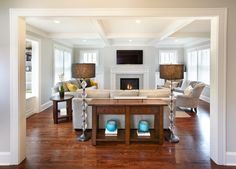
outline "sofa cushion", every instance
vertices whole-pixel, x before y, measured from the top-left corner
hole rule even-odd
[[[113,98],[116,96],[138,96],[139,94],[139,90],[111,90],[110,93],[110,97]]]
[[[171,86],[171,81],[170,80],[166,80],[166,81],[163,87],[168,88],[170,88]],[[172,83],[172,88],[174,88],[178,86],[179,82],[180,81],[174,81],[173,79]]]
[[[147,96],[149,98],[162,98],[169,97],[170,93],[170,89],[168,88],[161,88],[163,89],[148,90],[139,90],[139,96]]]
[[[189,85],[184,91],[184,95],[191,96],[192,96],[192,93],[193,89],[191,85]]]
[[[68,82],[75,85],[78,89],[83,88],[81,86],[81,82],[80,81],[76,79],[71,79],[73,80],[69,80]]]
[[[110,90],[88,90],[86,91],[87,95],[87,98],[109,98],[110,96]]]
[[[70,92],[74,92],[77,91],[78,87],[74,84],[70,83],[66,83],[66,85]]]

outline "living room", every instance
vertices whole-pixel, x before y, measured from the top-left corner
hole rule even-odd
[[[195,66],[190,62],[200,62],[195,59],[190,61],[190,53],[198,52],[210,49],[210,20],[203,19],[183,18],[179,19],[173,18],[134,18],[121,17],[115,19],[110,17],[98,18],[86,18],[82,17],[78,18],[52,17],[43,18],[37,17],[28,17],[26,20],[26,37],[33,39],[38,39],[41,43],[41,61],[39,67],[43,67],[41,74],[41,81],[45,81],[40,86],[45,90],[41,90],[41,103],[39,106],[41,111],[49,107],[52,103],[49,99],[51,95],[51,89],[59,80],[58,76],[62,73],[65,75],[64,80],[71,80],[71,63],[84,63],[89,62],[84,57],[92,54],[93,60],[88,60],[96,63],[96,74],[95,79],[99,89],[119,89],[119,80],[115,71],[119,71],[119,74],[125,74],[124,77],[131,76],[140,76],[140,89],[156,89],[158,85],[164,85],[164,81],[159,78],[159,64],[168,64],[172,63],[179,64],[184,64],[186,68],[192,66],[188,70],[196,69],[190,73],[185,72],[185,79],[191,80],[200,81],[201,77],[197,77],[197,73],[203,75],[207,76],[202,78],[206,84],[209,84],[209,64],[204,72],[199,72],[202,65]],[[142,64],[131,65],[129,64],[117,64],[116,52],[120,50],[142,50]],[[209,102],[209,85],[207,85],[204,92],[203,98]],[[66,52],[70,55],[65,56],[61,59],[60,53]],[[209,63],[209,54],[202,62]],[[121,29],[125,23],[130,30]],[[141,72],[133,74],[128,71],[133,72],[139,69]],[[100,36],[99,31],[100,29],[106,36]],[[148,71],[145,77],[143,72]]]
[[[152,83],[154,84],[156,83],[153,83],[153,80]],[[151,83],[151,80],[150,81]],[[156,85],[154,85],[154,86],[155,86]]]

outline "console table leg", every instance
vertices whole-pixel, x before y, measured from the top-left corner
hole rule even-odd
[[[92,145],[96,146],[94,145],[96,145],[96,141],[97,127],[97,118],[98,114],[97,116],[97,111],[95,106],[93,106],[92,109]]]
[[[128,107],[126,107],[125,123],[125,142],[126,144],[130,144],[130,108]]]
[[[154,122],[156,135],[157,137],[157,141],[159,144],[163,144],[163,137],[164,139],[163,134],[164,134],[163,131],[163,119],[162,121],[163,117],[163,107],[160,106],[159,109],[159,113],[157,113],[155,114],[155,118]]]

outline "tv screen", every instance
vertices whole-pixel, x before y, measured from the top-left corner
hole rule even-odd
[[[143,64],[143,51],[141,50],[117,50],[117,64]]]

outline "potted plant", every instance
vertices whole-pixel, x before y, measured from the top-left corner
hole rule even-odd
[[[59,87],[59,95],[60,97],[64,97],[64,87],[62,83]]]

